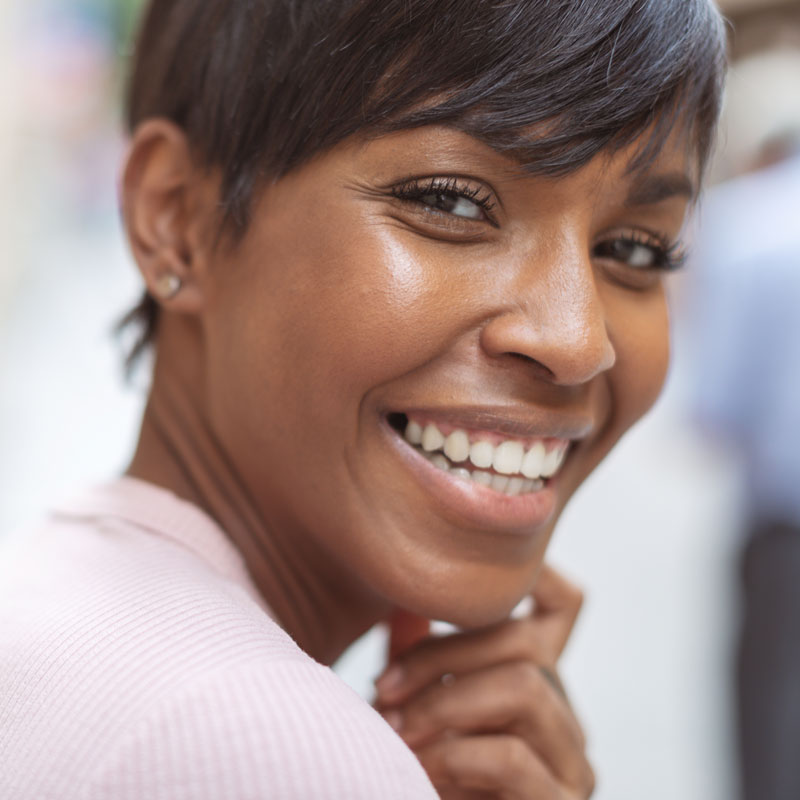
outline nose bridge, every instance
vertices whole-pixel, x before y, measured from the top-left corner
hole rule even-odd
[[[599,291],[588,250],[581,250],[579,237],[563,236],[560,241],[535,251],[515,276],[512,305],[485,328],[484,346],[495,355],[505,353],[525,356],[545,368],[554,382],[567,385],[583,383],[613,366],[616,356],[609,332],[606,309]]]

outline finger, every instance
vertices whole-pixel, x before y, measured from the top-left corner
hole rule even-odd
[[[457,737],[438,741],[415,752],[437,790],[453,787],[469,790],[480,790],[490,792],[491,796],[507,800],[566,800],[567,795],[563,792],[545,766],[527,746],[518,737],[499,735]]]
[[[428,630],[428,622],[405,612],[396,612],[396,619],[392,620],[392,653],[403,654],[376,683],[380,702],[399,702],[417,690],[447,674],[478,669],[494,662],[528,659],[547,667],[554,667],[569,637],[581,607],[583,596],[581,591],[552,568],[544,565],[532,594],[536,607],[533,616],[504,621],[493,626],[443,637],[428,638],[414,646]]]
[[[583,594],[581,590],[553,568],[545,564],[542,568],[532,593],[535,605],[532,618],[537,624],[538,634],[541,638],[542,647],[546,649],[553,664],[559,658],[570,636],[583,603]]]
[[[430,635],[430,621],[424,618],[398,608],[391,616],[389,622],[390,635],[389,644],[389,662],[393,661],[402,653],[408,650]]]
[[[499,732],[514,734],[526,743],[542,760],[553,774],[571,788],[582,790],[591,782],[591,768],[584,754],[584,738],[578,722],[568,705],[537,668],[529,662],[518,662],[491,667],[459,678],[452,686],[435,685],[417,695],[398,710],[401,716],[394,719],[399,733],[411,748],[426,744],[449,732],[464,734]]]
[[[544,644],[538,631],[538,622],[530,617],[508,620],[489,628],[429,638],[402,654],[376,682],[379,704],[402,703],[416,692],[439,680],[445,674],[460,675],[500,663],[525,660],[553,667],[554,663],[550,657],[550,647]]]

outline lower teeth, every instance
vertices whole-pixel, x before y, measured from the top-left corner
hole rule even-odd
[[[419,447],[414,448],[431,462],[436,467],[458,479],[474,482],[509,496],[532,493],[541,490],[544,486],[544,481],[540,479],[529,479],[521,477],[511,477],[480,470],[471,471],[462,467],[454,466],[441,452],[429,453]]]

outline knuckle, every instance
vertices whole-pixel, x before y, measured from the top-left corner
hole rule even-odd
[[[500,756],[496,761],[496,777],[500,780],[510,780],[513,784],[522,780],[527,773],[530,754],[528,747],[519,737],[507,737]]]
[[[521,661],[514,664],[515,676],[515,682],[517,687],[523,691],[526,697],[538,698],[543,691],[545,682],[539,666],[530,661]]]
[[[577,585],[571,582],[565,582],[565,595],[568,605],[576,615],[581,609],[585,601],[585,592]]]

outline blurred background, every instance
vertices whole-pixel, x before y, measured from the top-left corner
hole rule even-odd
[[[745,412],[777,419],[751,391],[768,379],[752,367],[763,358],[751,331],[777,327],[774,314],[743,316],[725,286],[738,287],[740,295],[754,298],[753,265],[781,259],[762,245],[775,241],[775,226],[786,233],[784,251],[800,252],[800,184],[783,177],[800,143],[800,0],[729,0],[721,4],[730,21],[733,68],[721,145],[712,173],[714,186],[695,223],[695,255],[686,271],[670,280],[675,324],[673,370],[666,390],[655,411],[625,439],[577,496],[558,527],[551,560],[587,590],[587,604],[564,660],[564,677],[587,728],[598,777],[597,800],[731,800],[739,795],[740,779],[735,678],[742,604],[741,556],[752,524],[769,515],[766,503],[781,504],[780,519],[798,524],[791,498],[754,493],[752,463],[774,464],[754,448]],[[0,339],[0,535],[7,536],[37,518],[54,498],[122,471],[131,452],[144,397],[142,385],[125,385],[114,324],[139,295],[140,284],[124,246],[117,213],[116,180],[124,147],[119,102],[139,0],[0,0]],[[381,665],[384,633],[376,631],[348,652],[338,669],[365,696]],[[780,375],[786,361],[800,367],[800,330],[776,330],[766,377]],[[770,281],[772,307],[800,308],[800,291],[785,258]],[[779,430],[785,470],[792,469],[789,450],[800,451],[797,425]],[[775,379],[773,395],[794,396]],[[800,738],[786,743],[795,762]],[[785,414],[795,414],[799,401],[783,404]],[[747,242],[731,234],[746,229],[753,233]],[[788,796],[762,793],[757,800]],[[730,265],[746,261],[739,275]]]

